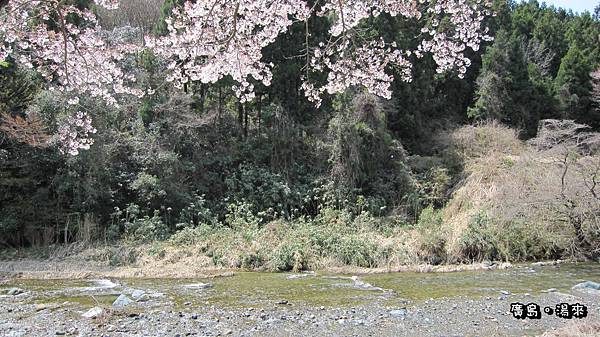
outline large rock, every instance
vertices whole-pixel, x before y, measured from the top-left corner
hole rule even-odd
[[[587,281],[580,283],[572,287],[573,290],[595,290],[599,291],[600,289],[600,284],[595,282],[590,281]]]
[[[14,287],[16,288],[10,288],[5,291],[5,292],[7,295],[16,296],[24,293],[25,291],[22,289],[18,288]]]
[[[98,307],[93,307],[95,308],[92,308],[83,314],[81,315],[84,317],[92,319],[96,318],[104,314],[104,310],[102,308]]]
[[[389,314],[391,317],[400,318],[404,318],[407,314],[407,310],[403,308],[400,309],[392,310],[389,312]]]
[[[130,299],[130,298],[123,294],[122,294],[113,302],[113,306],[120,307],[128,306],[129,305],[134,303],[134,301]]]
[[[143,290],[136,290],[138,289],[134,290],[133,291],[131,295],[133,300],[137,302],[149,301],[149,297],[147,293]]]

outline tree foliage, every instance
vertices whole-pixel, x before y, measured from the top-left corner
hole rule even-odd
[[[139,0],[124,4],[119,12],[111,11],[115,1],[60,2],[8,0],[0,11],[0,188],[0,245],[35,245],[82,240],[130,239],[139,242],[162,239],[181,230],[181,236],[225,230],[240,232],[269,229],[280,219],[352,226],[374,215],[390,220],[391,226],[410,224],[432,238],[422,246],[441,261],[446,241],[440,230],[440,208],[445,206],[464,173],[464,162],[443,136],[460,125],[493,119],[521,130],[523,139],[537,136],[539,120],[566,118],[600,128],[599,22],[597,15],[579,14],[536,3],[498,0],[465,9],[479,1],[344,1],[341,10],[337,1],[217,1],[212,14],[202,1],[165,0],[160,9],[144,8]],[[349,253],[359,239],[353,239],[333,249],[340,259],[366,266],[374,262],[366,253],[358,261]],[[302,249],[295,246],[275,251],[282,269],[294,268],[290,258]],[[487,218],[483,215],[474,222],[474,236]],[[34,16],[20,17],[8,15],[18,9]],[[276,5],[271,11],[259,11],[260,6]],[[493,8],[496,16],[487,15],[485,8]],[[374,5],[367,10],[358,5],[367,3]]]

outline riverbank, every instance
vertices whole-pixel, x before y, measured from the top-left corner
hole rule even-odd
[[[234,269],[219,267],[200,267],[187,264],[185,261],[173,264],[168,267],[147,265],[143,266],[134,266],[112,267],[105,265],[81,262],[77,263],[70,261],[55,261],[28,259],[13,261],[0,261],[0,278],[43,279],[81,279],[104,278],[206,278],[232,275],[237,272],[243,272],[244,269]],[[426,264],[397,266],[388,268],[364,268],[348,266],[344,267],[336,267],[320,270],[326,272],[340,274],[375,274],[404,272],[427,273],[444,273],[468,271],[504,269],[513,268],[511,263],[480,263],[457,265],[430,265]]]
[[[213,260],[202,254],[194,255],[196,249],[188,247],[170,247],[165,245],[162,249],[163,254],[154,253],[155,246],[149,245],[96,246],[90,247],[72,245],[48,247],[36,250],[32,249],[4,252],[0,261],[0,277],[31,279],[79,279],[102,278],[196,278],[211,277],[245,271],[271,271],[264,268],[256,268],[231,265],[214,265]],[[415,272],[420,273],[437,272],[441,273],[466,271],[506,269],[512,267],[512,263],[487,261],[479,263],[434,265],[424,263],[402,264],[391,264],[385,267],[362,267],[337,263],[330,261],[326,264],[321,264],[318,271],[339,274],[374,274],[404,272]],[[541,264],[557,264],[565,261],[548,261]],[[118,263],[115,262],[115,256],[110,254],[119,254]]]
[[[347,276],[323,272],[287,273],[239,273],[190,279],[174,279],[122,278],[73,280],[5,279],[0,286],[0,336],[40,336],[63,335],[96,336],[182,336],[191,335],[214,336],[471,336],[538,336],[545,333],[549,336],[597,336],[600,331],[600,291],[592,289],[577,289],[574,285],[583,280],[600,280],[600,267],[596,264],[566,264],[551,266],[516,266],[512,269],[447,273],[396,273]],[[587,306],[588,314],[586,318],[571,320],[545,314],[539,320],[515,319],[510,312],[510,303],[536,303],[543,308],[562,303],[580,303]]]

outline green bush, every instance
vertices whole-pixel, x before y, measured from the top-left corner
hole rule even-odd
[[[242,255],[240,260],[241,262],[241,266],[242,268],[251,270],[256,269],[262,267],[265,263],[265,256],[260,252],[247,252]]]
[[[138,193],[140,199],[147,203],[149,205],[156,203],[163,199],[167,194],[165,190],[161,186],[159,178],[154,175],[149,174],[145,172],[138,173],[138,177],[130,183],[130,188]]]
[[[343,234],[333,228],[320,225],[309,225],[302,229],[300,236],[301,235],[306,238],[310,247],[314,250],[317,255],[321,256],[325,256],[329,255],[340,242]]]
[[[447,234],[443,229],[443,220],[441,212],[435,209],[431,206],[429,206],[422,211],[417,224],[417,229],[420,234],[420,249],[419,253],[420,257],[429,263],[434,264],[439,264],[447,259],[446,248],[447,238]]]
[[[169,240],[173,244],[186,246],[195,245],[206,239],[208,236],[214,232],[213,228],[205,224],[201,224],[200,226],[194,228],[186,227],[180,230],[172,235]]]
[[[491,260],[498,257],[498,253],[495,240],[495,233],[490,227],[490,220],[485,212],[481,211],[475,215],[468,224],[466,229],[461,235],[459,244],[460,250],[460,255],[468,262],[474,261]]]
[[[218,249],[214,249],[216,250],[211,250],[207,251],[206,255],[211,258],[211,260],[214,266],[221,267],[226,266],[226,262],[223,257],[224,257],[224,254]]]
[[[127,221],[125,224],[125,234],[127,239],[136,242],[150,242],[154,240],[163,240],[167,238],[168,234],[168,229],[161,219],[159,211],[155,210],[153,217],[145,216],[142,218],[135,218],[132,222]]]
[[[553,236],[560,235],[557,233],[552,233],[542,230],[537,226],[533,226],[525,222],[519,221],[511,221],[498,227],[499,232],[496,233],[497,247],[499,255],[503,260],[517,262],[529,260],[543,259],[552,258],[556,251],[562,250],[557,247],[552,239]]]
[[[225,216],[225,220],[228,225],[232,228],[236,229],[249,228],[259,228],[263,221],[264,220],[255,214],[253,205],[249,203],[245,202],[238,202],[240,201],[228,204],[227,208],[227,212]]]
[[[166,252],[164,248],[161,244],[157,243],[155,243],[149,248],[148,253],[148,255],[153,256],[159,259],[163,259],[166,255]]]
[[[181,225],[186,226],[184,227],[190,226],[194,227],[200,224],[216,225],[218,221],[217,217],[216,217],[208,206],[208,202],[205,198],[205,195],[195,195],[193,201],[188,206],[181,210],[179,220]]]
[[[494,223],[483,211],[476,214],[469,223],[465,231],[461,234],[459,246],[462,258],[467,261],[476,261],[497,259],[515,262],[530,260],[552,258],[560,255],[564,248],[559,247],[553,238],[558,235],[531,225],[523,221],[511,221],[503,223]]]
[[[326,207],[321,209],[315,220],[319,224],[330,227],[344,227],[348,226],[352,224],[353,216],[349,210],[345,208],[339,209],[334,208],[330,207]]]
[[[228,197],[239,204],[251,205],[255,212],[262,215],[265,220],[272,220],[281,217],[290,217],[292,208],[296,208],[299,204],[300,196],[294,193],[286,181],[281,176],[263,168],[246,164],[242,164],[230,175],[226,178],[227,192]]]
[[[336,245],[330,247],[332,255],[343,264],[361,267],[372,267],[377,266],[380,255],[381,255],[377,245],[372,243],[367,239],[356,236],[346,236]]]
[[[272,270],[281,271],[291,271],[289,270],[298,271],[308,269],[308,250],[306,246],[298,242],[293,243],[285,242],[278,247],[270,256],[270,265]]]

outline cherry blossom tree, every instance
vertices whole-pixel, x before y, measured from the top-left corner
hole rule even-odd
[[[74,156],[78,154],[81,149],[88,150],[95,140],[90,136],[98,131],[92,126],[92,119],[87,113],[79,111],[68,117],[58,130],[57,140],[59,145],[59,150],[63,153],[67,153]]]
[[[254,98],[252,79],[270,85],[272,64],[265,64],[262,60],[262,48],[275,41],[276,37],[287,31],[294,22],[303,21],[307,27],[305,51],[306,73],[302,87],[308,99],[319,105],[322,94],[326,92],[330,94],[338,93],[353,85],[362,85],[372,93],[390,99],[391,93],[389,88],[393,78],[386,70],[391,67],[399,68],[403,80],[410,81],[410,56],[420,57],[427,52],[432,54],[440,72],[456,69],[462,77],[471,61],[464,55],[468,47],[476,51],[482,41],[490,39],[483,24],[484,17],[491,14],[488,8],[492,5],[478,0],[438,0],[434,1],[418,0],[317,0],[311,8],[303,0],[280,0],[236,1],[216,0],[208,1],[186,2],[183,8],[175,8],[172,17],[167,22],[168,36],[161,38],[150,38],[148,42],[158,54],[170,60],[171,75],[169,79],[179,86],[189,81],[200,81],[204,83],[213,83],[226,76],[231,76],[238,85],[233,88],[242,101]],[[422,31],[422,41],[417,50],[401,50],[393,43],[387,43],[381,39],[371,40],[365,39],[360,26],[365,19],[379,16],[384,13],[414,19],[428,18],[427,26]],[[308,23],[310,17],[315,15],[332,18],[329,41],[311,45]],[[327,83],[320,87],[310,80],[313,71],[328,71]]]
[[[137,50],[137,46],[126,44],[110,45],[100,37],[100,27],[94,14],[88,9],[81,9],[59,0],[8,0],[0,9],[0,61],[4,61],[10,56],[22,67],[36,69],[51,85],[51,89],[69,92],[75,90],[80,94],[87,94],[105,99],[109,103],[116,104],[115,94],[127,93],[142,96],[142,91],[127,85],[127,81],[134,81],[132,77],[121,70],[118,63],[124,56]],[[116,9],[117,1],[97,0],[96,4]],[[80,22],[76,25],[72,18],[77,18]]]
[[[178,87],[190,81],[214,83],[228,76],[236,83],[233,89],[242,102],[254,99],[254,83],[270,86],[274,65],[263,62],[262,50],[297,22],[306,25],[305,59],[306,63],[302,87],[308,99],[319,106],[323,95],[339,93],[352,86],[364,86],[369,92],[385,98],[391,98],[390,85],[393,79],[389,68],[396,68],[404,81],[411,81],[411,62],[431,52],[439,73],[455,69],[462,77],[471,63],[464,53],[469,49],[477,50],[482,41],[490,39],[483,24],[485,17],[492,14],[487,0],[315,0],[196,0],[174,8],[172,16],[166,20],[168,33],[165,37],[147,36],[145,47],[168,61],[168,80]],[[52,90],[77,93],[101,98],[115,105],[119,94],[132,94],[140,97],[153,92],[153,88],[136,88],[134,76],[123,71],[118,65],[127,55],[141,50],[141,46],[127,43],[112,43],[103,39],[97,19],[91,10],[77,7],[64,0],[0,0],[0,62],[11,60],[24,67],[35,69],[47,80]],[[416,50],[402,50],[395,43],[363,34],[366,20],[383,14],[424,21]],[[328,41],[311,41],[309,22],[314,16],[327,17],[331,23]],[[95,5],[110,9],[117,9],[118,0],[94,0]],[[313,79],[316,72],[327,72],[326,84],[315,83]]]

